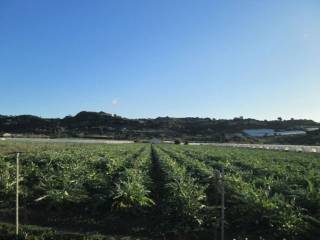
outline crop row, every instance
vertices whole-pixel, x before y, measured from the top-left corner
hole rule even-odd
[[[299,155],[295,154],[252,150],[219,148],[215,148],[204,146],[198,147],[166,146],[167,150],[171,155],[175,155],[187,162],[191,160],[196,161],[202,161],[207,167],[218,168],[224,167],[226,174],[226,215],[227,221],[233,228],[233,237],[250,237],[250,235],[279,239],[283,238],[290,239],[310,238],[312,236],[316,236],[319,232],[319,216],[320,207],[319,182],[320,178],[318,169],[320,164],[318,155],[306,154]]]

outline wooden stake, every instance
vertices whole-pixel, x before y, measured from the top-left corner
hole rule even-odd
[[[18,238],[19,232],[19,178],[20,180],[19,171],[19,158],[20,154],[18,153],[17,152],[16,161],[16,235]]]
[[[224,232],[224,225],[225,219],[224,221],[225,215],[225,196],[224,179],[224,168],[222,165],[221,174],[221,206],[222,204],[221,209],[221,240],[224,240],[225,235]]]

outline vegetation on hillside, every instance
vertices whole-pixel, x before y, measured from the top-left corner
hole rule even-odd
[[[252,138],[252,137],[232,135],[236,133],[240,133],[245,129],[267,129],[282,130],[303,129],[309,127],[319,127],[320,124],[310,120],[285,120],[279,119],[272,121],[261,121],[253,119],[235,118],[231,120],[203,118],[176,118],[164,117],[153,119],[129,119],[101,112],[81,112],[74,116],[68,116],[62,119],[47,119],[29,115],[13,116],[0,116],[0,134],[7,133],[20,134],[22,136],[65,137],[85,137],[98,138],[139,140],[148,139],[155,137],[162,139],[171,140],[179,138],[185,141],[243,142],[247,143],[268,142],[278,142],[282,143],[299,142],[303,144],[315,144],[319,143],[319,131],[315,137],[308,134],[302,138],[297,137],[284,137]]]

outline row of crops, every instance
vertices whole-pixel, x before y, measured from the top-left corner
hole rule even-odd
[[[148,197],[151,181],[148,173],[150,158],[150,147],[141,145],[111,146],[90,146],[56,145],[52,146],[37,145],[28,147],[29,153],[22,153],[20,158],[21,162],[21,190],[20,194],[21,204],[21,219],[22,223],[57,227],[59,229],[77,231],[94,231],[106,233],[121,233],[125,234],[134,226],[136,216],[132,214],[152,204],[152,200]],[[13,219],[15,200],[15,155],[2,154],[0,161],[1,172],[0,177],[0,210],[2,210],[2,220]]]
[[[267,239],[311,239],[316,236],[320,236],[320,168],[319,155],[302,154],[254,150],[204,147],[197,147],[191,146],[185,147],[167,146],[165,151],[178,161],[182,158],[185,163],[191,162],[190,169],[191,174],[195,173],[192,166],[199,162],[206,165],[207,168],[218,169],[223,166],[226,174],[225,178],[226,196],[226,221],[233,232],[236,232],[236,236],[249,237],[255,239],[255,236],[262,236]],[[200,179],[206,175],[199,170],[195,178]]]
[[[221,169],[225,172],[223,185],[225,192],[225,224],[226,239],[316,239],[320,234],[320,156],[316,154],[293,153],[262,150],[218,148],[207,146],[189,146],[134,144],[116,145],[30,144],[20,144],[6,143],[0,145],[0,222],[13,223],[15,210],[15,156],[12,152],[21,151],[20,208],[22,224],[49,227],[60,232],[83,234],[94,233],[105,235],[123,235],[156,239],[218,239],[221,227],[221,196],[222,192]],[[30,235],[27,230],[21,230],[22,239],[29,239]],[[44,236],[36,239],[51,239]]]

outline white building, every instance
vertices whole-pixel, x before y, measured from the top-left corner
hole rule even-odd
[[[12,136],[12,134],[8,133],[4,133],[3,136],[5,138],[11,138]]]
[[[251,137],[258,137],[273,136],[275,135],[275,131],[272,129],[245,129],[247,130],[243,130],[243,133]]]

